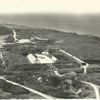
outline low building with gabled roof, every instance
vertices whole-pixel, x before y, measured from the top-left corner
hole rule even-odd
[[[27,55],[27,58],[31,64],[42,63],[40,64],[52,63],[56,62],[57,58],[48,53],[48,54],[43,53],[45,54],[34,54],[34,55],[30,53],[30,54]]]

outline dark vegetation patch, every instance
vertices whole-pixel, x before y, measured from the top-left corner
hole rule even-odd
[[[27,97],[23,95],[28,95],[30,92],[27,90],[18,86],[14,85],[10,84],[12,83],[7,83],[7,82],[1,79],[0,80],[0,99],[6,99],[15,98],[15,96],[19,96],[17,95],[21,94],[25,97],[22,98]],[[21,97],[21,96],[20,95],[20,97]]]
[[[40,95],[32,93],[29,91],[25,89],[18,86],[14,85],[11,84],[6,82],[6,81],[0,79],[0,99],[42,99],[44,98],[40,96]],[[17,78],[18,78],[18,77],[17,76]]]
[[[96,40],[100,41],[100,37],[93,36]]]
[[[12,68],[8,68],[8,71],[14,71],[27,72],[25,73],[30,72],[31,75],[31,73],[36,74],[34,73],[38,74],[39,73],[37,72],[42,73],[46,71],[51,70],[50,68],[52,68],[47,64],[36,64],[32,65],[28,64],[19,64],[21,65],[15,64],[17,65],[10,67]]]
[[[39,79],[37,78],[41,76],[37,76],[40,74],[36,74],[38,75],[34,77],[31,75],[21,75],[8,77],[8,79],[12,80],[16,82],[16,81],[29,87],[37,90],[43,93],[59,98],[75,98],[88,97],[90,93],[91,94],[93,91],[93,89],[90,89],[92,88],[82,83],[78,80],[71,79],[70,75],[69,77],[68,75],[67,78],[62,78],[49,74],[45,72],[41,74],[42,79],[41,81],[37,80]],[[85,92],[82,94],[78,94],[77,96],[74,92],[78,90],[79,89],[81,88],[85,88],[85,91],[89,90],[88,91],[87,93]],[[70,88],[70,84],[71,86],[73,88]],[[85,97],[84,95],[85,93]]]
[[[34,45],[30,43],[27,43],[23,44],[17,44],[5,45],[3,46],[5,51],[10,51],[8,52],[20,54],[24,56],[25,56],[30,53],[41,53],[44,49],[45,51],[46,47],[41,45],[39,46]]]
[[[0,35],[8,35],[12,34],[12,30],[11,30],[8,28],[4,26],[0,26]]]

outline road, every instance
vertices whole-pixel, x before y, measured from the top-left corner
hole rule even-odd
[[[40,96],[44,97],[43,98],[49,99],[53,99],[55,98],[48,95],[42,93],[33,89],[27,87],[18,83],[8,80],[3,77],[0,77],[0,79],[1,79],[7,82],[8,83],[12,83],[10,84],[15,85],[25,89],[28,90],[34,94],[34,93],[39,95]]]
[[[44,97],[42,98],[50,99],[54,99],[56,97],[52,97],[48,95],[42,93],[33,89],[27,87],[18,83],[8,80],[3,77],[0,77],[0,79],[1,79],[7,82],[13,84],[11,85],[15,85],[23,88],[28,90],[34,94],[34,93],[39,95],[40,96]],[[100,97],[99,90],[98,86],[89,82],[82,81],[82,83],[88,84],[88,85],[92,86],[95,92],[96,98],[98,100],[100,100]]]
[[[79,67],[84,69],[84,73],[86,74],[87,73],[87,69],[89,65],[89,64],[76,57],[65,51],[61,49],[59,49],[60,51],[68,56],[73,59],[82,66]]]
[[[100,100],[100,98],[99,87],[96,85],[92,83],[83,81],[82,82],[89,85],[93,87],[95,92],[96,98],[98,100]]]
[[[13,33],[13,37],[15,41],[18,41],[17,37],[16,39],[17,34],[16,36],[16,31],[13,29],[12,28]]]

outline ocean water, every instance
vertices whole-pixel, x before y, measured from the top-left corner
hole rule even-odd
[[[0,23],[18,24],[24,25],[31,26],[35,28],[46,28],[55,29],[68,32],[70,31],[71,32],[77,32],[79,34],[89,34],[97,36],[100,36],[100,14],[85,14],[81,15],[69,14],[14,14],[10,15],[1,15],[0,18]]]

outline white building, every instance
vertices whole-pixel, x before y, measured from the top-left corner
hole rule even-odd
[[[57,58],[56,58],[48,53],[50,56],[43,54],[34,54],[34,55],[30,53],[30,54],[27,55],[27,58],[31,64],[41,63],[40,64],[52,63],[56,62]]]

